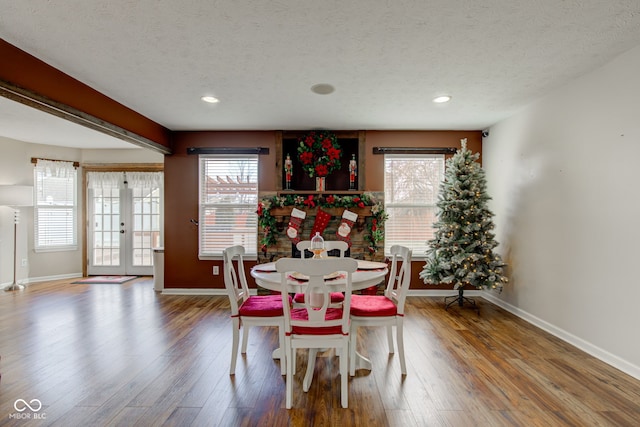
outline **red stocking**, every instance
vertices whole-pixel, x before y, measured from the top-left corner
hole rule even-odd
[[[306,216],[306,212],[300,210],[296,208],[293,208],[291,214],[290,220],[287,228],[285,232],[294,245],[301,241],[300,234],[300,228]]]
[[[328,224],[329,220],[331,219],[331,215],[324,211],[319,208],[317,213],[313,227],[310,234],[310,238],[314,236],[318,232],[322,236],[323,233]]]
[[[346,209],[345,209],[343,213],[342,219],[339,227],[336,233],[338,239],[344,241],[348,243],[349,247],[351,246],[351,241],[350,234],[354,224],[358,217],[357,214]]]

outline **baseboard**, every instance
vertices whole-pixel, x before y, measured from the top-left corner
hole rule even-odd
[[[159,292],[159,293],[163,295],[198,295],[221,296],[227,296],[227,292],[226,289],[200,288],[166,288]],[[249,292],[253,294],[254,289]],[[255,293],[257,294],[257,290]]]
[[[535,326],[584,351],[594,357],[610,365],[635,378],[640,380],[640,367],[633,364],[578,337],[539,318],[498,298],[489,291],[480,291],[483,298]]]
[[[37,277],[33,278],[27,278],[22,280],[18,280],[18,284],[25,286],[28,286],[29,284],[42,282],[71,279],[82,277],[82,273],[71,273],[69,274]],[[10,282],[0,284],[0,289],[4,289],[8,287],[13,283]]]
[[[420,290],[409,290],[406,296],[417,296],[436,297],[440,297],[457,296],[458,294],[456,290],[422,289]],[[468,297],[482,297],[482,291],[478,290],[465,290],[464,295]]]
[[[43,276],[39,277],[29,278],[22,282],[19,283],[26,285],[33,283],[37,283],[41,282],[61,280],[79,278],[83,277],[82,273],[70,273],[68,274],[57,275],[47,276]]]

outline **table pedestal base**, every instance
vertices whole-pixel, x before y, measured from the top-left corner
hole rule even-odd
[[[372,369],[372,364],[370,360],[356,351],[355,362],[355,368],[356,370],[363,369],[371,371]]]

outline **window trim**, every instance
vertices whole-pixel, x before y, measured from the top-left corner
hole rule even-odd
[[[385,203],[385,208],[388,214],[391,216],[389,208],[401,207],[404,208],[437,208],[438,197],[442,180],[444,180],[446,165],[446,155],[443,153],[438,154],[432,153],[414,153],[404,152],[402,153],[384,153],[383,165],[383,178],[384,186],[383,190]],[[387,172],[386,161],[391,158],[409,158],[426,159],[431,158],[439,160],[441,165],[441,180],[438,186],[436,197],[432,204],[400,203],[391,203],[390,197],[387,197],[387,191],[386,182]],[[412,257],[415,259],[422,259],[426,258],[426,251],[422,251],[413,247],[413,252]],[[385,256],[390,256],[389,250],[392,245],[388,243],[387,234],[388,230],[385,225],[385,239],[384,250]],[[418,240],[411,240],[412,243]],[[389,220],[385,223],[389,225]]]
[[[78,189],[78,174],[76,162],[44,159],[37,159],[34,163],[34,193],[33,216],[33,230],[34,252],[38,253],[51,252],[75,251],[79,249],[78,214],[79,204]],[[42,205],[38,205],[38,197],[40,181],[37,174],[42,173],[42,169],[48,167],[62,167],[67,170],[73,170],[73,187],[72,191],[73,199],[71,206],[61,207],[53,207],[53,209],[71,209],[72,217],[71,235],[72,243],[63,245],[43,245],[39,244],[39,237],[38,228],[40,221],[39,213],[41,209],[52,209],[52,206]]]
[[[251,211],[255,216],[255,239],[256,243],[255,247],[245,247],[246,254],[243,259],[250,260],[258,260],[258,217],[256,211],[259,198],[259,185],[258,181],[260,164],[258,154],[232,154],[227,153],[223,154],[199,154],[198,165],[198,236],[198,260],[223,260],[222,251],[220,254],[203,252],[203,242],[204,232],[202,228],[204,225],[204,215],[205,209],[212,206],[217,206],[213,203],[207,203],[203,202],[204,198],[203,196],[204,186],[203,178],[205,173],[203,169],[206,159],[219,159],[223,158],[234,159],[243,159],[250,160],[255,163],[256,169],[256,180],[255,184],[256,188],[255,195],[256,201],[255,206],[248,204],[239,203],[227,204],[230,206],[251,207]]]

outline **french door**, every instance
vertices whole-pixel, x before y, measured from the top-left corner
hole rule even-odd
[[[88,231],[87,236],[88,258],[87,275],[153,275],[153,249],[161,245],[162,215],[162,172],[87,172],[87,205]]]

